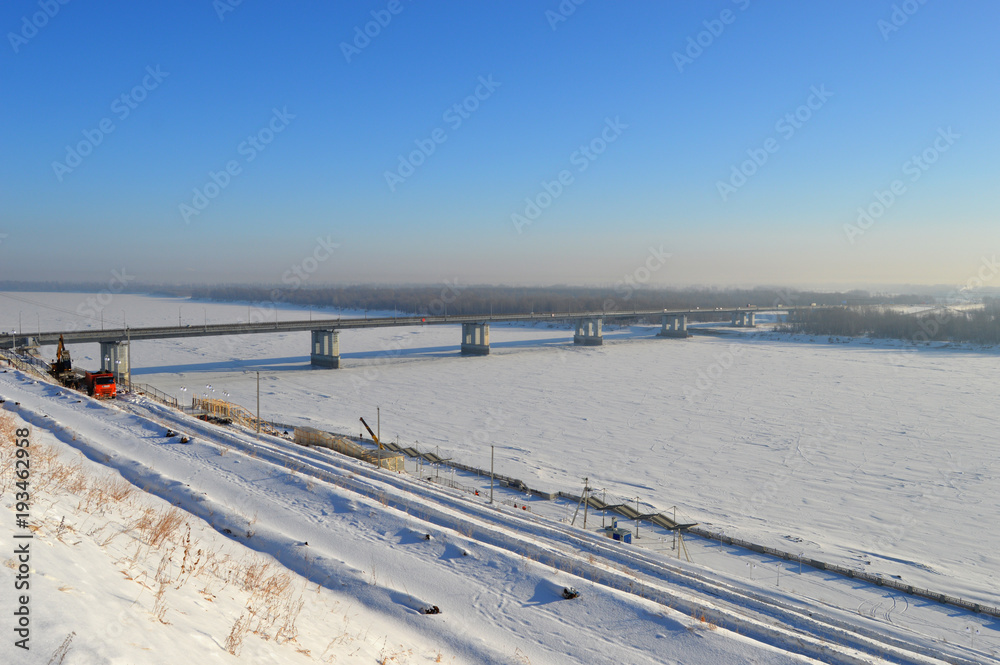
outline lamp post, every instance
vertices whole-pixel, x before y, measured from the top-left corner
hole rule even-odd
[[[494,500],[493,498],[494,484],[494,446],[495,445],[491,444],[491,464],[490,479],[491,483],[490,490],[490,503],[492,504]]]
[[[127,377],[128,389],[131,393],[131,359],[130,336],[130,332],[126,324],[126,329],[127,343],[126,347],[127,359]]]

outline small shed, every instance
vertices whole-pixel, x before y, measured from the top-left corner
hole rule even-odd
[[[631,529],[619,528],[617,518],[613,518],[611,526],[604,527],[604,531],[608,537],[616,541],[624,542],[626,544],[631,544],[632,540],[632,534]]]

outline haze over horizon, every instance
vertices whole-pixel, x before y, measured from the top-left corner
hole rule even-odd
[[[321,4],[191,0],[147,5],[16,0],[0,6],[4,132],[0,133],[0,280],[104,281],[123,268],[139,283],[281,282],[291,269],[305,270],[305,283],[615,284],[629,275],[652,287],[714,285],[861,288],[940,284],[1000,286],[996,262],[1000,131],[995,120],[1000,6],[981,0],[952,3],[882,0],[808,3],[725,0],[693,4],[625,5],[576,0],[497,4],[389,0]]]

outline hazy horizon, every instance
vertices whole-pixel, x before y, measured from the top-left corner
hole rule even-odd
[[[777,3],[725,0],[704,4],[624,5],[552,0],[531,6],[389,0],[310,7],[230,2],[59,4],[34,1],[6,2],[0,12],[7,43],[0,58],[4,97],[0,205],[0,280],[106,282],[121,270],[143,283],[287,283],[290,271],[302,283],[612,285],[630,278],[649,287],[721,286],[883,290],[902,285],[1000,286],[993,256],[998,243],[995,157],[1000,147],[994,80],[1000,7],[992,3],[861,2]]]

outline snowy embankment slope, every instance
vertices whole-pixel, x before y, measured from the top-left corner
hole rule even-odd
[[[908,583],[997,605],[1000,531],[982,528],[1000,513],[1000,475],[996,471],[993,375],[1000,369],[998,354],[926,349],[915,353],[883,345],[800,344],[740,337],[698,337],[685,340],[653,339],[655,329],[639,327],[607,333],[604,347],[574,348],[564,330],[496,328],[492,332],[493,353],[485,358],[457,358],[458,331],[448,327],[350,332],[341,335],[342,370],[310,370],[302,337],[263,336],[217,343],[137,345],[135,378],[185,398],[196,392],[228,393],[227,399],[248,406],[256,404],[255,370],[261,369],[261,410],[266,418],[356,433],[360,414],[374,420],[375,405],[381,405],[382,435],[482,468],[490,468],[490,444],[495,446],[497,470],[540,489],[579,492],[584,477],[613,496],[665,510],[676,504],[692,519],[735,536],[887,576],[898,575]]]
[[[948,662],[976,662],[968,650],[915,634],[911,627],[873,630],[867,620],[802,604],[801,600],[751,586],[647,552],[624,550],[606,539],[525,513],[491,507],[447,493],[401,474],[386,473],[323,451],[304,449],[284,441],[220,429],[155,405],[127,404],[124,410],[9,371],[0,376],[0,393],[7,409],[30,424],[35,436],[63,450],[77,450],[206,521],[192,520],[201,538],[208,539],[211,527],[233,536],[229,547],[265,552],[323,589],[323,602],[351,606],[369,630],[348,648],[326,647],[326,657],[351,653],[394,655],[397,662],[431,662],[441,653],[445,662],[681,662],[686,663],[799,662],[803,654],[831,662],[875,662],[874,655],[888,655],[896,662],[935,662],[918,651],[950,655]],[[83,562],[63,556],[47,561],[41,547],[34,562],[40,578],[52,581],[35,599],[33,610],[47,628],[37,635],[41,650],[50,653],[76,625],[78,652],[141,653],[136,662],[175,662],[186,655],[203,662],[202,651],[221,653],[233,616],[225,620],[205,599],[168,597],[167,601],[205,613],[198,641],[147,640],[151,596],[125,590],[97,598],[129,638],[109,641],[65,612],[55,585],[89,577],[89,568],[100,569],[100,547],[84,544],[89,555]],[[266,653],[275,663],[305,655],[290,647],[269,651],[254,642],[253,653]],[[163,437],[166,422],[196,437],[186,445]],[[581,598],[565,602],[558,594],[565,585],[582,590]],[[190,622],[180,609],[166,616],[179,630]],[[49,527],[36,541],[61,550]],[[432,604],[442,608],[441,616],[423,616],[416,611]],[[301,627],[315,626],[307,610]],[[227,603],[234,615],[240,606],[233,598]],[[80,593],[99,594],[91,585]],[[300,636],[302,645],[316,635]]]

